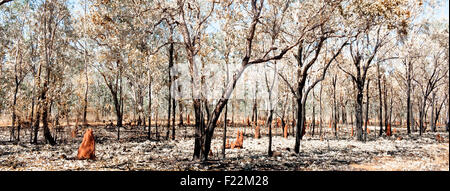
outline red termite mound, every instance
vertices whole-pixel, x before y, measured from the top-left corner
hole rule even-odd
[[[89,129],[87,129],[84,135],[83,140],[78,150],[77,159],[81,160],[86,159],[90,159],[95,160],[95,143],[94,138],[93,131],[90,127]]]

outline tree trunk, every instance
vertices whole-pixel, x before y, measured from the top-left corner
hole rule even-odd
[[[40,124],[40,110],[41,110],[39,102],[41,101],[38,101],[37,109],[36,114],[36,118],[34,124],[35,128],[34,126],[34,136],[33,143],[36,144],[37,144],[38,139],[38,135]]]
[[[337,108],[336,91],[337,79],[337,75],[335,75],[333,79],[332,86],[333,84],[333,125],[334,133],[336,138],[338,137],[337,130],[337,123],[338,119]]]
[[[384,130],[385,134],[387,132],[389,116],[388,107],[388,100],[387,87],[386,82],[387,84],[386,80],[387,81],[385,77],[383,75],[384,93],[383,91],[384,95],[384,115],[385,113],[384,122]]]
[[[88,76],[87,71],[86,50],[85,51],[85,73],[86,87],[84,96],[83,109],[83,125],[87,125],[87,115],[88,99],[88,88],[89,90]]]
[[[152,104],[151,92],[152,90],[152,80],[150,76],[150,72],[149,75],[149,79],[148,92],[149,98],[148,102],[149,100],[148,113],[148,138],[150,141],[151,137],[151,126],[152,110],[151,106]]]
[[[18,85],[17,80],[17,75],[16,77],[16,81],[14,93],[13,99],[12,114],[12,123],[11,128],[10,141],[13,141],[15,137],[15,131],[14,133],[15,129],[14,131],[15,127],[16,115],[15,109],[16,108],[17,96],[19,83]],[[19,132],[19,129],[18,130]]]
[[[111,90],[114,105],[115,109],[116,118],[117,124],[116,122],[117,130],[117,140],[120,140],[120,126],[121,128],[123,124],[122,123],[123,120],[122,115],[120,102],[117,96],[118,96],[116,91]]]
[[[378,63],[377,65],[377,74],[378,72],[377,79],[378,90],[379,98],[379,128],[380,128],[379,132],[379,136],[382,136],[383,130],[382,128],[383,124],[382,125],[383,119],[383,115],[382,117],[383,109],[382,93],[381,84],[381,80],[380,67]]]
[[[175,133],[176,135],[175,129],[176,113],[176,103],[175,105],[176,101],[175,98],[172,98],[172,140],[175,140]]]
[[[323,86],[321,82],[321,84],[319,94],[319,110],[320,108],[319,117],[319,137],[322,137],[322,123],[323,125],[322,121],[323,123],[322,118],[322,109],[323,111],[322,104],[322,92]]]
[[[222,149],[222,158],[225,159],[226,155],[226,145],[227,127],[227,118],[228,108],[228,104],[229,103],[225,104],[224,122],[223,142]],[[226,62],[226,84],[224,81],[224,92],[227,85],[228,82],[229,84],[229,70],[228,59],[228,55],[227,53]]]
[[[407,134],[410,134],[411,132],[411,111],[412,113],[411,104],[411,62],[408,62],[407,71],[407,115],[406,119],[407,127]]]
[[[436,127],[434,132],[436,132],[436,130],[437,126],[436,126],[439,119],[439,117],[442,107],[444,104],[445,100],[444,99],[438,107],[437,106],[435,112],[434,123],[435,127]]]
[[[227,128],[227,118],[228,108],[228,104],[225,105],[224,122],[224,128],[223,137],[222,154],[222,158],[225,159],[226,155],[226,150],[225,146],[226,148],[226,144]]]
[[[201,111],[201,103],[199,99],[194,99],[194,104],[193,102],[194,107],[196,122],[195,140],[194,149],[194,160],[199,159],[206,161],[210,150],[211,142],[212,137],[219,117],[221,113],[228,101],[230,96],[234,89],[238,80],[248,65],[244,63],[243,64],[240,69],[235,72],[231,81],[229,82],[225,91],[221,98],[216,105],[208,121],[208,125],[205,125],[204,120],[203,114]]]
[[[294,96],[292,98],[292,121],[291,128],[292,126],[291,131],[293,131],[289,134],[292,134],[294,137],[294,133],[296,126],[296,112],[297,110],[295,108],[296,100]]]
[[[171,94],[169,90],[168,108],[168,112],[167,123],[167,129],[165,139],[168,140],[169,138],[170,131],[171,117],[172,101]]]
[[[422,98],[423,100],[420,111],[419,112],[419,135],[421,136],[424,130],[424,118],[426,115],[426,103],[427,97],[424,97]]]
[[[201,155],[203,154],[202,149],[203,145],[202,143],[204,139],[204,119],[203,114],[201,110],[201,103],[199,99],[194,99],[193,106],[194,106],[195,122],[195,133],[194,152],[193,159],[195,160],[199,160],[203,158],[204,156],[206,159],[207,155],[206,153],[206,156]]]
[[[172,42],[169,47],[169,54],[168,75],[169,86],[167,87],[169,88],[168,95],[168,112],[167,125],[166,140],[168,140],[169,139],[170,127],[171,114],[172,104],[172,79],[171,72],[173,65],[173,59],[174,47]]]
[[[184,114],[183,109],[182,100],[180,100],[178,101],[179,115],[179,124],[178,122],[179,127],[185,126],[184,125],[183,116]],[[180,89],[179,87],[179,92],[181,92],[181,88]],[[180,87],[182,85],[178,86]]]
[[[431,114],[430,127],[432,132],[436,132],[435,116],[435,92],[433,92],[432,97]]]
[[[42,110],[42,118],[44,134],[45,140],[48,141],[49,144],[53,146],[56,145],[56,141],[53,138],[50,132],[48,125],[48,109],[48,105],[45,101],[43,104],[44,106]]]
[[[257,125],[257,119],[258,121],[257,115],[258,117],[257,112],[257,102],[258,96],[257,98],[258,90],[258,83],[256,80],[255,87],[255,95],[252,115],[252,122]]]
[[[269,130],[269,136],[268,151],[268,155],[269,157],[273,156],[272,145],[272,124],[273,112],[273,108],[271,108],[268,114],[267,120],[266,123],[266,128],[270,129]]]
[[[155,122],[155,128],[156,138],[159,142],[159,138],[158,123],[158,117],[159,113],[158,112],[158,108],[156,108],[156,114],[155,119],[156,117]]]
[[[315,126],[315,100],[314,102],[315,98],[315,93],[313,88],[312,95],[312,136],[314,136]]]
[[[30,125],[30,143],[34,142],[33,141],[33,122],[34,112],[35,98],[34,93],[35,95],[35,84],[33,84],[32,95],[31,93],[32,97],[31,110]]]
[[[294,147],[294,152],[298,154],[300,150],[300,142],[302,138],[302,134],[304,126],[303,115],[303,109],[302,111],[303,106],[302,103],[301,98],[297,98],[297,112],[296,119],[297,117],[296,132],[296,139]]]
[[[369,110],[369,88],[370,78],[367,82],[366,91],[366,103],[365,118],[366,116],[365,120],[364,137],[364,141],[368,140],[367,139],[367,129],[369,118],[368,112]]]
[[[357,96],[355,112],[356,116],[356,136],[358,141],[363,141],[363,140],[362,117],[363,94],[363,86],[362,82],[357,82]]]
[[[392,126],[392,121],[393,105],[393,91],[391,87],[391,95],[390,100],[389,113],[388,120],[389,118],[388,125],[391,126]],[[392,129],[390,130],[391,132],[391,136],[392,134]]]

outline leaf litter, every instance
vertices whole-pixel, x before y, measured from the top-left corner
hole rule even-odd
[[[121,140],[117,141],[115,133],[104,127],[94,127],[94,134],[96,142],[96,151],[97,160],[75,160],[82,137],[81,130],[77,138],[73,139],[68,136],[62,136],[56,146],[45,145],[42,140],[36,145],[23,141],[18,144],[12,142],[4,141],[9,139],[9,131],[5,128],[0,128],[0,171],[64,171],[68,170],[95,171],[117,171],[140,170],[163,171],[204,171],[227,170],[235,171],[242,170],[274,170],[289,171],[293,170],[312,171],[449,171],[449,137],[447,132],[428,132],[420,136],[416,133],[409,135],[401,134],[402,140],[397,139],[399,134],[389,137],[376,137],[369,135],[369,139],[365,142],[357,141],[346,132],[341,132],[337,139],[329,133],[322,141],[316,134],[313,138],[308,132],[301,142],[301,150],[298,155],[293,152],[295,137],[282,138],[281,133],[273,135],[273,143],[272,147],[277,156],[267,157],[268,139],[267,135],[262,133],[262,138],[254,139],[251,128],[245,133],[243,149],[226,149],[226,158],[222,159],[221,150],[223,142],[221,128],[215,134],[211,144],[212,151],[207,162],[192,161],[194,143],[194,139],[192,135],[194,131],[192,127],[188,128],[187,135],[179,129],[177,140],[165,140],[165,136],[156,141],[153,133],[151,141],[146,139],[146,131],[142,128],[121,130]],[[231,141],[237,138],[235,134],[231,133],[227,137]],[[439,134],[444,141],[438,142],[435,137]],[[25,131],[22,140],[27,140],[27,132]],[[229,132],[233,132],[239,128],[229,128]]]

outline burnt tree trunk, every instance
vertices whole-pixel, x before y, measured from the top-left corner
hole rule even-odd
[[[384,103],[383,101],[384,107],[384,115],[385,113],[384,122],[384,132],[386,133],[387,131],[389,118],[388,105],[388,95],[387,91],[388,93],[386,82],[387,84],[386,80],[387,81],[385,76],[383,76],[383,80],[384,92],[383,91],[384,95]]]
[[[45,139],[51,146],[56,145],[56,142],[52,136],[50,132],[50,130],[48,126],[48,113],[49,115],[48,109],[49,111],[48,103],[44,103],[44,106],[42,112],[42,118],[44,134]]]
[[[30,143],[34,142],[33,141],[33,120],[34,114],[35,98],[35,83],[33,86],[32,92],[31,96],[32,95],[31,111],[30,124]]]
[[[442,107],[444,104],[445,100],[442,100],[441,105],[440,103],[438,107],[436,107],[434,120],[435,130],[434,132],[436,132],[436,130],[437,126],[436,126],[439,119],[439,117]]]
[[[410,134],[411,132],[411,114],[412,110],[411,105],[412,107],[411,98],[411,65],[411,61],[409,61],[407,67],[406,66],[407,72],[406,70],[407,88],[407,117],[406,115],[407,134]]]
[[[337,123],[338,119],[337,108],[336,91],[337,81],[337,75],[335,75],[332,82],[333,90],[333,125],[334,133],[336,138],[338,137],[337,130]]]
[[[357,82],[357,96],[355,112],[356,114],[356,134],[357,140],[361,141],[363,140],[362,123],[363,123],[362,119],[362,115],[363,111],[362,112],[363,98],[363,86],[364,86],[363,82],[359,81],[361,82]]]
[[[18,85],[19,86],[17,77],[16,75],[15,80],[16,82],[15,87],[13,99],[12,114],[12,121],[10,137],[10,141],[13,141],[15,136],[15,128],[16,114],[15,110],[17,101]]]
[[[368,79],[366,89],[366,102],[365,119],[364,136],[364,141],[368,140],[367,139],[367,129],[369,118],[369,112],[368,114],[369,108],[369,89],[370,79]]]
[[[255,125],[259,125],[257,124],[258,118],[257,111],[258,105],[257,107],[257,102],[258,96],[257,98],[258,90],[258,81],[256,81],[255,86],[255,95],[253,108],[252,113],[252,121]]]
[[[226,155],[226,145],[227,127],[227,120],[228,108],[228,104],[229,103],[225,104],[224,123],[223,141],[222,150],[222,158],[225,159]],[[229,84],[229,73],[228,58],[228,54],[226,54],[226,84],[224,81],[224,90],[223,90],[224,92],[227,85],[228,82]]]
[[[315,128],[315,94],[313,89],[312,94],[312,136],[314,136]]]
[[[379,118],[379,128],[380,128],[379,132],[379,136],[382,136],[383,132],[382,125],[383,127],[382,121],[383,123],[383,115],[382,117],[383,111],[382,90],[381,84],[381,80],[380,67],[378,63],[377,66],[377,83],[378,87],[379,103],[379,114],[378,112]]]
[[[204,154],[204,150],[202,142],[204,141],[204,133],[205,127],[204,118],[201,106],[202,105],[200,99],[194,99],[194,104],[193,102],[194,107],[195,123],[195,132],[194,151],[194,157],[193,155],[194,160],[198,160],[200,159],[207,158],[208,153]]]
[[[271,108],[269,111],[266,123],[266,129],[267,127],[269,131],[268,135],[269,133],[268,137],[269,139],[268,148],[268,155],[269,157],[273,156],[272,145],[272,128],[273,112],[274,110]]]
[[[432,132],[436,132],[435,116],[435,92],[433,92],[432,95],[431,110],[430,128],[430,129]]]
[[[150,75],[150,74],[149,72],[149,76],[148,93],[149,100],[148,113],[148,138],[150,141],[151,137],[151,126],[152,110],[151,106],[152,104],[152,98],[151,94],[152,90],[152,79]]]
[[[175,98],[172,98],[172,140],[175,140],[175,136],[176,132],[175,128],[176,114],[176,102]]]
[[[158,108],[156,108],[156,112],[155,110],[156,114],[155,119],[155,130],[156,138],[159,142],[159,138],[158,123],[158,117],[159,113],[158,112]]]
[[[222,158],[225,159],[226,155],[226,151],[225,153],[226,147],[225,149],[226,145],[226,141],[227,129],[227,117],[228,109],[228,105],[229,104],[225,105],[224,122],[224,129],[223,138],[222,153]]]
[[[171,118],[172,100],[172,88],[171,90],[172,82],[172,77],[171,72],[173,65],[174,59],[173,55],[174,53],[174,47],[172,42],[169,47],[169,54],[168,75],[168,81],[169,83],[168,88],[169,88],[168,93],[168,114],[167,123],[166,140],[170,139],[169,138]]]
[[[322,92],[323,86],[321,82],[321,84],[319,94],[319,110],[320,108],[319,117],[319,137],[322,137],[322,128],[323,124],[322,111],[323,110],[322,105]]]
[[[294,147],[294,151],[295,153],[299,153],[300,149],[300,142],[302,138],[302,134],[304,126],[303,115],[303,107],[302,102],[300,98],[297,98],[296,103],[297,101],[297,111],[296,116],[297,120],[296,127],[296,139]],[[301,93],[300,94],[301,96]]]

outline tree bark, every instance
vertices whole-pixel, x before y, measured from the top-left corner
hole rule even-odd
[[[433,132],[436,132],[435,115],[435,92],[433,92],[432,95],[431,111],[430,127],[432,129],[429,129]]]
[[[386,134],[388,127],[389,118],[388,103],[388,93],[387,93],[388,91],[386,83],[388,83],[385,81],[387,81],[385,76],[383,76],[383,83],[384,89],[383,87],[384,91],[383,93],[384,95],[384,115],[385,113],[384,122],[384,131]]]
[[[169,54],[168,75],[169,86],[167,87],[169,88],[168,93],[168,112],[167,125],[166,140],[170,139],[169,138],[171,118],[172,100],[172,88],[171,90],[172,83],[172,79],[171,72],[173,65],[173,59],[174,47],[172,42],[169,47]]]
[[[176,132],[175,128],[176,114],[176,102],[175,98],[172,98],[172,140],[175,140],[175,136]]]
[[[151,125],[152,111],[152,107],[151,109],[152,103],[152,98],[151,94],[152,90],[152,79],[150,75],[150,71],[148,74],[149,76],[148,93],[149,100],[147,101],[149,101],[148,112],[148,138],[150,141],[151,137]]]
[[[31,95],[32,95],[31,111],[30,124],[30,143],[34,142],[33,141],[33,122],[34,112],[35,98],[34,93],[35,95],[35,84],[33,84],[33,87]]]
[[[381,81],[380,67],[378,62],[377,65],[377,83],[378,87],[379,101],[379,128],[380,128],[379,132],[379,136],[382,136],[383,132],[382,126],[383,118],[382,113],[383,115],[383,103],[382,98],[383,98],[382,94]]]
[[[365,120],[364,137],[364,141],[368,140],[367,139],[367,129],[369,118],[368,112],[369,110],[369,89],[370,79],[368,79],[366,89],[366,103],[365,118],[366,116]]]
[[[301,99],[297,98],[296,103],[297,101],[297,111],[296,116],[297,120],[296,129],[296,139],[294,147],[294,151],[295,153],[299,153],[300,151],[300,142],[302,138],[302,134],[304,126],[303,115],[303,107]]]
[[[18,88],[19,84],[17,83],[18,79],[17,81],[17,77],[16,75],[15,80],[16,82],[15,87],[13,99],[12,114],[12,123],[11,128],[10,141],[13,141],[15,136],[14,129],[15,129],[16,113],[15,111],[17,99]],[[19,133],[19,128],[18,131]],[[19,140],[19,137],[18,138]]]
[[[312,94],[312,136],[314,136],[315,126],[315,100],[314,102],[315,98],[315,93],[313,89]]]
[[[44,103],[44,106],[42,112],[42,118],[44,134],[45,140],[48,141],[49,144],[53,146],[56,145],[56,141],[55,141],[50,132],[48,125],[48,113],[49,115],[48,108],[48,103]]]
[[[436,132],[436,130],[437,126],[436,126],[439,119],[439,116],[443,105],[444,105],[445,100],[446,99],[442,100],[441,104],[439,104],[438,108],[437,106],[435,112],[434,123],[435,127],[436,127],[434,132]]]
[[[156,110],[156,114],[155,119],[156,117],[155,122],[155,130],[156,138],[159,142],[159,138],[158,123],[158,118],[159,112],[157,111],[159,111],[157,107]]]
[[[226,144],[227,128],[227,117],[228,109],[228,105],[229,104],[225,105],[224,122],[224,128],[223,137],[222,154],[222,158],[225,159],[226,155]]]
[[[269,111],[266,123],[266,129],[267,127],[269,131],[268,135],[269,133],[268,137],[269,139],[268,148],[268,155],[269,157],[273,156],[272,145],[272,125],[273,111],[275,111],[271,108]]]
[[[319,114],[319,137],[322,137],[322,123],[323,125],[322,116],[322,109],[323,111],[322,104],[322,92],[323,86],[321,82],[321,84],[319,94],[319,107],[320,111]]]
[[[222,158],[225,159],[226,155],[226,145],[227,127],[227,122],[228,106],[228,102],[225,106],[224,121],[224,128],[223,137],[222,154]],[[222,91],[226,91],[225,90],[227,83],[229,83],[229,67],[228,62],[229,58],[229,54],[227,53],[225,58],[226,62],[226,84],[224,81],[224,90]]]
[[[411,132],[411,111],[412,113],[411,104],[411,69],[411,61],[409,61],[406,68],[407,69],[406,73],[407,77],[406,76],[407,82],[407,115],[406,119],[407,127],[407,134],[410,134]]]
[[[356,114],[356,136],[358,141],[363,141],[362,122],[362,112],[363,92],[363,88],[364,84],[362,82],[358,82],[357,85],[357,96],[355,112]]]
[[[336,138],[338,137],[337,130],[337,123],[338,119],[337,108],[336,91],[337,81],[337,75],[335,75],[332,82],[333,88],[333,125],[334,133]]]

